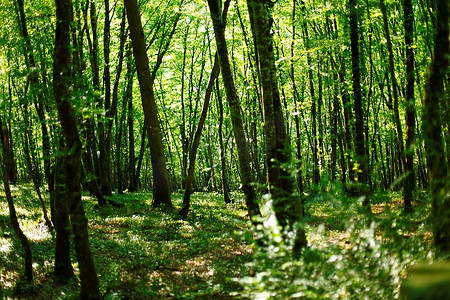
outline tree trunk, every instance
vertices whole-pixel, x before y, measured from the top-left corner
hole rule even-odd
[[[89,244],[87,221],[85,215],[81,199],[81,154],[82,146],[78,132],[75,111],[71,102],[71,92],[70,88],[72,81],[70,67],[71,58],[70,41],[70,24],[73,19],[72,2],[69,0],[55,0],[56,6],[56,27],[54,57],[53,68],[53,87],[59,118],[63,130],[65,141],[66,151],[65,172],[66,194],[72,228],[74,236],[75,249],[77,258],[79,264],[81,287],[81,298],[86,299],[100,299],[98,278]]]
[[[55,243],[55,254],[54,275],[56,282],[65,283],[70,279],[74,277],[74,271],[71,263],[70,246],[70,228],[68,208],[64,185],[65,155],[59,155],[56,159],[54,169],[54,173],[55,191],[54,195],[55,217],[56,240]],[[61,136],[59,149],[59,153],[64,152],[64,142]]]
[[[266,154],[266,163],[268,167],[268,175],[270,191],[274,200],[273,204],[278,222],[283,227],[289,226],[291,230],[296,231],[293,250],[295,254],[298,254],[301,248],[306,246],[306,236],[304,230],[298,226],[302,219],[300,200],[296,191],[293,178],[290,174],[288,164],[291,164],[291,152],[284,122],[277,80],[274,54],[273,47],[273,38],[271,32],[271,26],[273,21],[269,16],[268,8],[264,1],[258,0],[249,0],[247,3],[250,16],[250,21],[253,22],[252,28],[254,28],[254,41],[258,54],[258,60],[260,84],[263,97],[264,111],[264,123]]]
[[[42,148],[44,164],[44,171],[47,182],[49,184],[50,168],[50,141],[45,117],[44,106],[44,93],[42,92],[43,86],[41,86],[36,69],[36,64],[27,27],[23,0],[17,0],[18,8],[18,16],[20,32],[25,41],[25,50],[24,52],[27,69],[29,73],[29,77],[33,92],[33,96],[39,100],[34,102],[35,107],[40,122],[42,135]],[[28,166],[42,207],[45,221],[51,231],[53,227],[47,215],[46,207],[41,195],[39,181],[37,177],[38,175],[33,170],[31,162]],[[52,187],[49,185],[50,195],[53,191]],[[27,136],[24,137],[27,141]]]
[[[406,88],[406,149],[405,153],[406,159],[406,167],[405,165],[406,177],[404,183],[403,195],[404,199],[404,212],[412,212],[412,207],[411,203],[413,196],[413,192],[415,184],[414,169],[413,163],[414,159],[414,145],[415,123],[414,73],[414,51],[412,47],[413,45],[413,31],[414,15],[411,0],[404,0],[403,6],[404,10],[405,43],[406,51],[406,81],[407,79]]]
[[[450,254],[450,199],[449,195],[450,191],[447,172],[447,162],[445,158],[442,139],[442,129],[440,115],[439,105],[441,97],[445,97],[444,90],[444,81],[448,71],[449,61],[449,5],[447,1],[437,1],[437,22],[434,47],[434,54],[429,73],[429,77],[425,89],[425,95],[422,118],[426,157],[431,188],[433,234],[437,257],[447,258]]]
[[[136,66],[140,88],[142,104],[144,112],[145,124],[149,142],[150,148],[153,173],[153,206],[156,207],[162,205],[172,207],[169,179],[164,152],[162,140],[161,129],[158,118],[154,92],[153,87],[154,80],[150,73],[148,56],[146,50],[146,44],[139,12],[136,0],[124,0],[126,9]]]
[[[362,95],[361,91],[359,58],[358,34],[357,11],[356,4],[357,0],[349,0],[350,18],[350,32],[352,64],[353,86],[354,102],[355,124],[355,157],[358,164],[358,182],[360,185],[360,195],[364,197],[363,207],[364,205],[366,212],[370,213],[370,209],[369,192],[367,187],[368,177],[367,179],[368,171],[368,160],[365,149],[364,136],[364,114],[362,104]]]
[[[230,110],[234,135],[237,147],[239,164],[241,171],[242,188],[245,196],[245,199],[250,219],[253,220],[253,217],[261,215],[256,200],[255,188],[251,185],[254,183],[254,175],[250,165],[250,157],[242,120],[241,110],[231,69],[229,62],[228,53],[224,31],[224,25],[222,19],[221,8],[218,0],[208,0],[208,4],[210,11],[213,24],[217,49],[219,57],[220,68]]]

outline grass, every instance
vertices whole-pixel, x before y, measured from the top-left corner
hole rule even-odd
[[[92,197],[83,196],[84,206],[89,223],[91,247],[100,281],[101,291],[109,299],[143,299],[169,297],[186,299],[213,298],[225,298],[240,288],[231,278],[247,276],[249,271],[245,264],[252,260],[252,247],[241,240],[238,233],[246,229],[245,208],[240,200],[231,205],[225,205],[219,194],[193,194],[192,199],[192,210],[186,221],[178,219],[175,211],[165,211],[151,208],[151,193],[134,193],[112,196],[115,201],[125,204],[124,208],[94,208],[96,203]],[[43,225],[39,205],[29,184],[14,188],[15,204],[22,229],[30,240],[33,253],[35,284],[39,290],[38,294],[34,293],[31,298],[52,299],[74,299],[79,291],[78,282],[68,286],[54,286],[51,276],[54,257],[54,241],[52,236]],[[0,237],[0,281],[3,297],[13,297],[14,287],[19,280],[22,269],[21,249],[9,224],[9,214],[6,202],[3,198],[0,204],[0,223],[2,230]],[[176,207],[181,207],[182,193],[173,193],[172,200]],[[72,261],[76,269],[77,265],[74,253]]]

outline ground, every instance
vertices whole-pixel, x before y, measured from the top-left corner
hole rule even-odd
[[[186,221],[178,218],[176,210],[155,209],[151,207],[151,193],[141,193],[113,195],[112,199],[125,206],[119,208],[110,206],[99,208],[93,198],[83,193],[83,201],[89,224],[91,246],[99,278],[101,291],[106,299],[156,299],[161,298],[184,299],[223,299],[252,297],[253,293],[239,293],[244,288],[237,280],[244,278],[252,278],[258,270],[258,259],[254,260],[257,251],[251,242],[252,236],[242,195],[234,194],[235,203],[226,205],[218,193],[193,193],[191,211]],[[21,248],[9,224],[8,206],[0,189],[0,298],[11,298],[15,295],[20,298],[41,299],[76,299],[79,292],[79,283],[75,281],[65,286],[55,286],[52,277],[54,254],[54,237],[44,224],[40,207],[31,185],[26,184],[13,187],[14,199],[21,226],[30,241],[33,254],[34,286],[19,285],[22,268]],[[404,278],[406,274],[405,267],[431,248],[429,216],[430,207],[425,193],[418,191],[414,202],[415,212],[408,215],[402,213],[401,192],[382,192],[371,195],[374,230],[374,237],[383,249],[382,256],[374,255],[373,267],[367,275],[371,277],[371,272],[378,272],[378,265],[384,261],[390,264],[393,254],[402,264],[394,278]],[[323,256],[317,263],[333,263],[335,258],[342,257],[353,260],[366,259],[351,256],[359,253],[351,250],[365,245],[360,237],[365,231],[351,230],[353,220],[360,218],[357,198],[347,198],[338,191],[331,189],[324,193],[307,199],[306,208],[308,212],[306,230],[309,243],[309,253],[315,252]],[[181,207],[182,193],[174,192],[172,198],[175,207]],[[73,266],[77,272],[77,264],[73,254]],[[350,263],[345,268],[354,268]],[[349,273],[343,270],[342,276]],[[266,263],[262,260],[260,266]]]
[[[94,199],[85,195],[83,201],[89,223],[91,247],[99,276],[102,292],[110,299],[129,299],[170,297],[188,299],[228,297],[240,287],[231,279],[248,275],[248,269],[245,264],[252,259],[252,246],[241,240],[240,232],[247,229],[246,210],[240,200],[231,205],[225,205],[219,194],[193,194],[192,199],[192,210],[186,221],[177,218],[176,211],[166,211],[151,208],[151,193],[134,193],[114,196],[114,200],[125,205],[123,208],[106,207],[96,208]],[[16,207],[22,228],[30,240],[33,253],[35,283],[42,299],[64,299],[74,297],[79,289],[76,282],[70,286],[55,286],[51,277],[54,257],[54,241],[41,219],[40,207],[29,186],[24,185],[14,189]],[[15,240],[14,233],[10,227],[7,204],[2,197],[0,204],[0,222],[2,230],[0,237],[0,282],[4,296],[12,296],[14,284],[18,281],[22,264],[20,245]],[[172,197],[175,207],[181,207],[182,194],[174,193]],[[76,259],[72,259],[73,265],[77,267]],[[34,291],[32,299],[37,299]]]

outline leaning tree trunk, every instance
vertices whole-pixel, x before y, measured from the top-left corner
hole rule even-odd
[[[423,132],[429,177],[430,181],[431,189],[433,233],[437,257],[448,258],[450,254],[450,190],[447,172],[447,162],[445,158],[442,140],[442,130],[439,105],[441,97],[445,97],[444,88],[444,82],[445,78],[448,73],[449,59],[449,5],[447,1],[437,1],[437,23],[434,48],[434,55],[429,73],[428,81],[425,87],[425,96],[423,110]]]
[[[245,199],[250,219],[253,220],[253,217],[261,215],[256,199],[256,192],[252,185],[254,182],[254,175],[250,165],[250,157],[242,120],[241,110],[228,57],[228,51],[225,38],[224,30],[224,26],[221,15],[221,8],[218,0],[208,0],[208,4],[213,24],[217,49],[222,77],[231,114],[231,118],[235,140],[237,147],[239,164],[241,171],[242,188],[245,196]]]
[[[153,86],[154,81],[150,73],[148,56],[146,50],[146,44],[139,12],[136,0],[124,0],[129,26],[138,77],[145,120],[144,124],[148,127],[143,130],[147,132],[150,148],[153,173],[153,190],[154,206],[165,205],[172,208],[168,171],[166,167],[166,163],[162,141],[161,128],[158,120],[157,111]]]
[[[196,158],[202,132],[206,118],[215,82],[219,74],[220,69],[219,66],[218,54],[216,52],[212,69],[206,90],[205,97],[201,113],[194,136],[189,154],[189,163],[188,172],[186,177],[184,198],[183,199],[183,206],[179,214],[184,218],[186,218],[189,211],[190,205],[190,196],[193,192],[194,172]],[[222,19],[223,24],[226,24],[226,17],[227,11],[231,0],[227,0],[224,4]]]
[[[80,271],[81,291],[81,299],[100,299],[99,284],[92,254],[89,246],[88,229],[87,223],[81,199],[81,158],[82,144],[79,137],[74,107],[71,102],[71,92],[70,87],[72,83],[70,64],[71,60],[70,39],[70,24],[73,20],[72,0],[55,0],[56,8],[56,26],[53,71],[53,89],[59,117],[65,140],[66,151],[65,170],[65,184],[67,201],[74,238],[75,249]]]

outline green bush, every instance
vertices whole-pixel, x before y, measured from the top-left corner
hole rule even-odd
[[[364,219],[361,207],[361,199],[348,199],[340,193],[329,192],[315,197],[309,208],[312,215],[305,223],[308,240],[308,247],[304,249],[300,258],[296,259],[291,255],[292,239],[284,239],[280,228],[271,209],[270,196],[264,212],[265,217],[255,230],[259,246],[255,250],[254,261],[248,265],[253,271],[253,275],[236,280],[245,288],[240,296],[255,299],[284,299],[288,298],[315,299],[391,299],[399,297],[401,282],[406,273],[406,268],[415,261],[432,257],[420,236],[414,237],[402,235],[397,232],[406,232],[411,224],[407,222],[393,221],[397,216],[389,211],[371,218],[370,222]],[[321,211],[325,216],[318,225],[314,211]],[[340,224],[325,224],[330,218],[331,214]],[[340,237],[338,242],[329,237]]]

